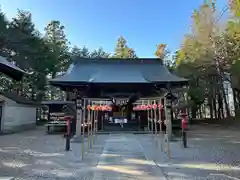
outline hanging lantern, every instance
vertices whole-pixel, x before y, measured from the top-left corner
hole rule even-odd
[[[152,108],[150,104],[147,104],[147,108],[145,109],[150,110]]]
[[[153,103],[155,104],[152,104],[152,109],[157,109],[157,104]]]
[[[159,109],[163,109],[163,105],[161,104],[159,104],[158,107]]]
[[[91,106],[89,104],[87,107],[87,110],[90,110],[91,108]]]

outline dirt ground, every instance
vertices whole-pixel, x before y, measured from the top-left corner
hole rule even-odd
[[[34,130],[16,134],[0,136],[0,156],[1,160],[0,167],[0,178],[20,180],[50,179],[67,180],[101,180],[110,179],[143,180],[167,180],[191,179],[240,180],[240,155],[239,151],[240,145],[240,131],[224,129],[213,126],[193,126],[188,135],[188,149],[183,148],[180,141],[170,143],[171,151],[171,157],[169,158],[166,151],[167,146],[163,142],[163,153],[160,147],[160,140],[164,140],[157,136],[142,134],[136,135],[129,133],[123,133],[106,135],[102,134],[94,138],[95,142],[92,148],[85,155],[84,161],[81,158],[82,143],[76,141],[71,144],[71,151],[65,152],[65,140],[62,135],[46,135],[44,129],[40,128]],[[87,150],[87,146],[85,146],[85,153]],[[84,145],[87,145],[87,138]]]

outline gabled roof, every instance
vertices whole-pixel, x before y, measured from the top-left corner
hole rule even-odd
[[[26,72],[21,69],[10,62],[6,60],[7,59],[1,56],[0,57],[0,72],[3,73],[16,80],[19,81],[21,80],[24,74],[26,74]]]
[[[169,72],[167,68],[163,65],[161,60],[157,59],[145,59],[141,58],[137,59],[89,59],[83,58],[78,60],[70,66],[68,70],[64,75],[56,77],[55,79],[50,80],[50,83],[55,86],[72,86],[94,84],[147,84],[154,83],[158,84],[171,83],[187,83],[187,80],[174,75]]]
[[[13,92],[0,92],[0,96],[1,95],[5,97],[14,101],[19,104],[32,105],[37,106],[35,105],[39,105],[39,103],[35,101],[28,99],[26,97],[18,95],[17,93]]]

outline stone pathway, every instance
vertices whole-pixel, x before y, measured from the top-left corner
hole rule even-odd
[[[152,160],[148,160],[148,157],[145,155],[143,146],[141,144],[134,135],[128,134],[121,134],[117,135],[110,135],[107,141],[102,154],[101,155],[100,160],[95,171],[94,175],[93,180],[164,180],[166,179],[160,169]]]

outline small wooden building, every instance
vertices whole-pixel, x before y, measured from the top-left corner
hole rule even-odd
[[[4,92],[0,93],[0,133],[9,133],[30,129],[32,129],[36,127],[37,110],[38,104],[34,101],[28,99],[13,92]]]

